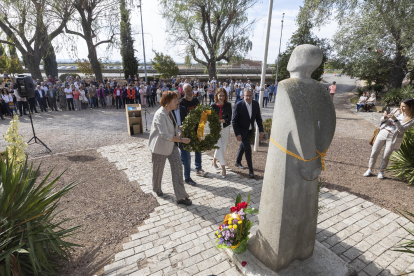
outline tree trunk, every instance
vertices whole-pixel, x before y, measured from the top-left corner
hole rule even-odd
[[[391,70],[391,78],[390,83],[392,88],[401,88],[405,75],[404,68],[407,62],[407,58],[403,55],[401,55],[401,52],[397,53],[397,54],[394,59],[393,63],[393,67]]]
[[[49,47],[43,56],[44,66],[45,73],[48,78],[49,74],[53,79],[56,76],[58,76],[58,72],[57,65],[56,56],[54,50],[54,48],[51,43]]]
[[[212,79],[214,77],[217,81],[216,62],[215,60],[213,61],[209,61],[208,64],[207,69],[208,67],[209,78]]]
[[[92,44],[92,40],[90,43],[87,41],[89,52],[88,57],[95,75],[96,80],[103,82],[103,78],[102,71],[99,61],[97,57],[96,49],[94,45]],[[93,45],[88,45],[91,44]]]
[[[40,63],[41,57],[42,56],[33,54],[31,55],[27,55],[24,57],[24,61],[25,65],[29,70],[33,79],[36,80],[36,79],[43,80],[43,79],[39,65]]]

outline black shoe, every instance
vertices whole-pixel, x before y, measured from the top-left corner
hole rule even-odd
[[[40,113],[36,111],[35,113],[37,114]]]
[[[187,179],[186,178],[185,183],[186,183],[190,185],[195,186],[196,185],[196,181],[195,183],[191,178]]]
[[[236,162],[235,165],[237,168],[242,169],[247,169],[244,167],[240,164]]]
[[[252,172],[250,172],[249,175],[250,178],[254,178],[254,173]]]

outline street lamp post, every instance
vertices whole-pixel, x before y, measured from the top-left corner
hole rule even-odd
[[[280,57],[281,43],[282,37],[283,27],[284,17],[285,13],[283,13],[282,19],[281,23],[282,21],[281,30],[281,34],[280,38],[279,51],[277,65],[276,75],[275,84],[277,84],[278,78],[279,61]]]
[[[267,29],[266,40],[264,49],[264,53],[262,65],[261,80],[259,99],[259,103],[260,111],[262,110],[263,100],[265,82],[267,63],[268,49],[270,33],[272,16],[273,2],[273,0],[270,0],[269,3],[268,16]],[[259,139],[259,128],[256,122],[256,131],[255,136],[254,151],[258,151]]]
[[[145,77],[145,82],[148,83],[147,76],[147,67],[146,62],[145,49],[144,34],[143,27],[142,10],[142,5],[141,0],[140,1],[140,3],[138,7],[140,8],[141,22],[142,35],[143,49],[144,61]]]

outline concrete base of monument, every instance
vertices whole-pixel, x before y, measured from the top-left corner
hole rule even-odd
[[[246,251],[240,254],[233,253],[233,251],[229,249],[225,249],[226,253],[227,253],[243,275],[250,276],[308,276],[356,276],[357,274],[354,268],[352,267],[323,245],[316,241],[313,256],[303,261],[293,261],[288,268],[275,272],[271,270],[264,265],[251,254],[249,250]],[[242,264],[243,262],[247,262],[243,268]],[[252,228],[252,232],[256,229]]]

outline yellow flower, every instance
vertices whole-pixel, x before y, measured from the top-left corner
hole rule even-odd
[[[227,226],[229,227],[230,230],[233,226],[234,225],[232,225]]]
[[[241,219],[239,222],[238,220],[238,224],[242,224],[242,223]]]
[[[228,223],[229,225],[233,223],[232,219],[228,220]]]
[[[233,228],[236,229],[237,229],[237,225],[233,225]]]
[[[218,235],[218,231],[216,231],[217,236]]]
[[[221,235],[218,235],[218,238],[221,238]]]

